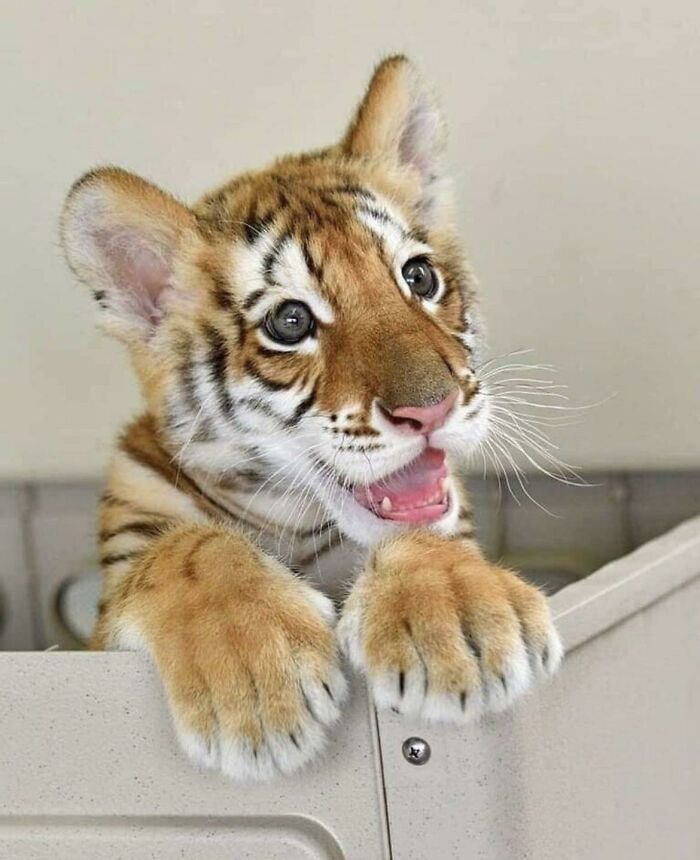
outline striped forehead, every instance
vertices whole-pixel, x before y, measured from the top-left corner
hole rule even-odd
[[[400,256],[402,252],[409,246],[412,254],[426,253],[429,249],[427,245],[416,237],[415,232],[397,210],[389,202],[378,195],[373,195],[361,198],[356,208],[356,218],[381,241],[392,259]]]
[[[332,323],[334,318],[332,308],[320,291],[318,282],[312,273],[307,250],[296,237],[288,233],[276,233],[271,227],[262,230],[252,243],[241,241],[234,246],[230,266],[230,279],[237,287],[245,310],[262,312],[277,302],[290,299],[306,302],[316,318],[326,324]]]

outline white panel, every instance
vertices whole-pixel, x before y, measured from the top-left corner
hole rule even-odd
[[[700,606],[700,519],[696,519],[557,594],[552,603],[568,653],[554,682],[531,693],[508,714],[495,715],[462,729],[427,727],[389,713],[380,714],[379,724],[393,856],[402,860],[461,857],[488,860],[569,860],[623,860],[696,859],[700,854],[700,823],[696,812],[700,788],[700,676],[698,618]],[[420,736],[431,744],[431,759],[421,767],[407,763],[402,754],[402,742],[410,736]]]
[[[158,680],[142,655],[122,653],[0,655],[0,727],[0,856],[20,860],[73,857],[88,860],[197,857],[257,860],[295,860],[312,857],[333,860],[386,860],[383,804],[373,739],[374,717],[363,690],[357,688],[326,752],[304,773],[265,784],[236,785],[218,773],[196,771],[178,748]]]

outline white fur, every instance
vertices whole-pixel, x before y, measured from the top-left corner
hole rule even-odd
[[[548,677],[555,671],[562,657],[562,646],[554,626],[550,625],[548,636],[549,655],[546,667],[539,656],[529,656],[521,637],[516,637],[497,677],[486,672],[481,664],[474,663],[478,679],[472,689],[466,691],[464,707],[459,695],[432,691],[426,676],[426,655],[416,661],[410,670],[405,672],[402,693],[398,670],[374,672],[368,671],[363,645],[362,602],[356,599],[348,605],[337,627],[339,642],[354,667],[366,675],[375,704],[380,709],[392,709],[404,715],[418,717],[430,723],[463,724],[490,712],[499,712],[507,708],[528,690],[536,677]],[[477,661],[468,651],[468,659]]]
[[[264,294],[249,313],[251,319],[259,321],[277,304],[285,300],[297,300],[307,303],[316,319],[330,325],[334,320],[333,309],[327,300],[317,289],[314,281],[306,266],[301,249],[291,237],[286,240],[274,265],[272,275],[275,284],[271,286],[264,277],[263,268],[265,257],[274,247],[277,238],[268,232],[251,246],[241,242],[234,247],[230,266],[232,283],[241,285],[243,300],[258,290],[264,290]]]
[[[199,768],[219,770],[221,764],[221,753],[218,735],[208,738],[190,731],[178,722],[173,714],[173,723],[181,747],[188,757]]]
[[[525,647],[519,636],[501,669],[501,677],[495,677],[487,673],[482,673],[485,711],[500,712],[507,708],[528,689],[532,682],[533,676]]]

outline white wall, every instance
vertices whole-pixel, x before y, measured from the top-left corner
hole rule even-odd
[[[95,163],[114,162],[146,175],[187,199],[241,168],[259,165],[277,153],[329,143],[343,127],[374,63],[384,53],[405,50],[421,63],[442,92],[452,131],[450,155],[455,168],[464,234],[483,285],[494,353],[534,345],[538,358],[555,363],[578,400],[591,401],[618,394],[563,436],[564,453],[584,466],[679,466],[700,464],[698,349],[700,246],[700,98],[700,6],[691,0],[554,2],[542,0],[419,2],[212,2],[34,0],[5,6],[1,31],[3,104],[0,359],[0,478],[97,475],[116,427],[138,404],[122,350],[93,332],[91,302],[71,280],[57,248],[56,220],[63,196],[74,177]]]

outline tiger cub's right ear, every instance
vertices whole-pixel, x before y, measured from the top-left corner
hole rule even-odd
[[[125,339],[147,339],[155,330],[163,314],[169,296],[175,288],[173,265],[175,252],[185,234],[195,229],[194,216],[188,208],[152,184],[126,171],[110,166],[88,173],[75,183],[67,198],[61,218],[61,241],[68,263],[78,278],[90,287],[100,307],[103,326]]]

